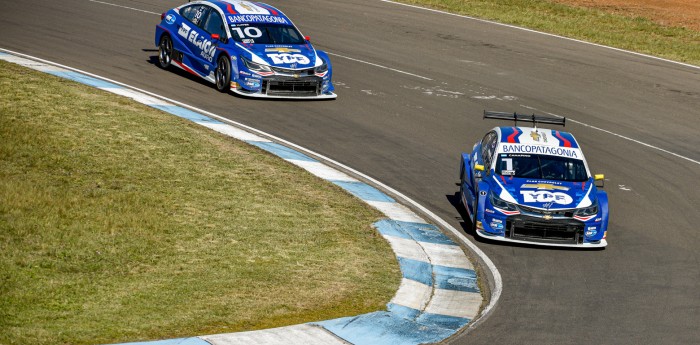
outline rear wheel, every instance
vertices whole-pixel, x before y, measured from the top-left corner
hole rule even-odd
[[[217,65],[215,74],[216,88],[221,92],[226,92],[230,89],[231,71],[231,67],[229,57],[223,54],[217,59]]]
[[[165,34],[160,38],[159,49],[159,53],[158,58],[160,67],[166,69],[170,66],[172,62],[173,46],[172,40],[169,35]]]

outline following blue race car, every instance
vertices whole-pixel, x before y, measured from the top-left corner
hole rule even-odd
[[[232,91],[237,94],[253,97],[309,99],[332,99],[337,97],[331,80],[332,74],[330,59],[325,52],[314,49],[307,37],[303,36],[291,20],[276,8],[262,3],[234,0],[212,0],[208,1],[194,1],[169,10],[161,15],[161,23],[156,26],[155,41],[159,51],[158,58],[161,68],[174,66],[215,84],[216,88],[222,92]]]
[[[609,214],[607,192],[597,189],[604,184],[604,175],[591,175],[585,158],[577,141],[571,133],[537,127],[538,123],[565,125],[565,118],[484,111],[484,118],[516,121],[513,127],[494,127],[475,145],[471,153],[463,153],[461,159],[459,198],[471,220],[472,227],[478,236],[494,240],[552,246],[588,248],[605,247]],[[534,123],[534,127],[517,127],[517,121]]]

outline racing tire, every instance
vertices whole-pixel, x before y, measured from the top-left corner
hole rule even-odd
[[[222,92],[226,92],[230,89],[231,71],[231,67],[230,60],[227,55],[223,54],[217,59],[217,65],[215,73],[215,84],[218,91]]]
[[[171,38],[168,34],[164,34],[161,38],[158,48],[158,58],[159,66],[164,69],[169,68],[172,63],[173,49],[173,43]]]
[[[478,205],[479,195],[479,192],[477,188],[475,194],[476,195],[475,199],[473,203],[473,208],[472,212],[473,216],[473,220],[471,222],[471,229],[475,235],[477,230],[476,224],[477,220]],[[469,207],[466,204],[465,207]]]

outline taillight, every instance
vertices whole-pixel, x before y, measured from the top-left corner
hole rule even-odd
[[[166,12],[163,12],[161,15],[161,20],[163,20],[165,18],[166,14]]]

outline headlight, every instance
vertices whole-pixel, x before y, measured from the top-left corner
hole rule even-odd
[[[592,205],[586,208],[582,208],[578,209],[574,212],[574,215],[583,217],[590,216],[594,215],[598,213],[598,204],[597,199]]]
[[[499,197],[492,191],[491,191],[489,195],[490,197],[490,201],[493,206],[500,209],[508,211],[517,211],[517,209],[515,205],[504,200]]]
[[[328,71],[328,65],[324,58],[320,58],[322,62],[322,63],[320,66],[316,67],[315,68],[314,72],[319,74],[324,73]]]
[[[244,57],[240,57],[246,67],[252,71],[254,72],[265,73],[269,73],[273,72],[270,66],[265,65],[253,62],[248,59]]]

